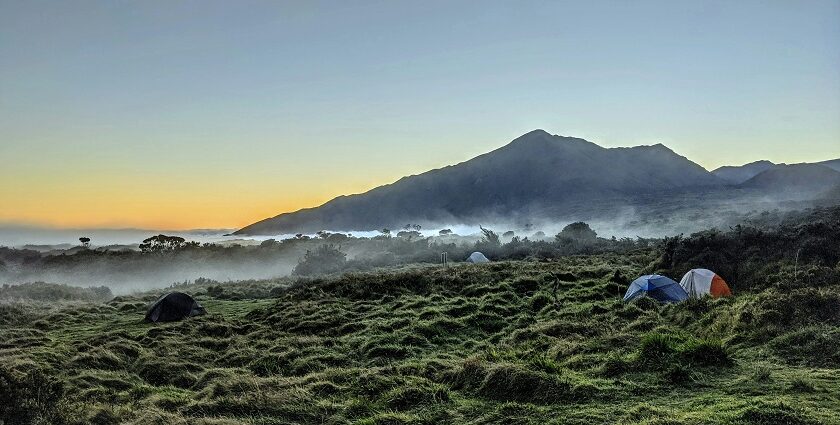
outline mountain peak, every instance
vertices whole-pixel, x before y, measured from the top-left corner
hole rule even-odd
[[[546,131],[542,129],[535,129],[533,130],[528,132],[519,137],[521,138],[524,137],[545,136],[551,136],[551,134]]]
[[[541,141],[550,140],[553,136],[549,133],[544,130],[540,129],[536,129],[523,134],[515,139],[510,143],[519,143],[526,142]]]
[[[508,146],[517,146],[521,147],[528,146],[530,147],[539,146],[547,147],[564,145],[568,147],[575,146],[579,148],[592,147],[597,147],[603,149],[599,146],[582,138],[567,136],[553,135],[542,129],[535,129],[518,137],[509,143]]]
[[[401,222],[416,222],[424,225],[443,222],[473,223],[493,217],[538,217],[546,214],[579,213],[581,202],[611,199],[606,205],[585,213],[590,214],[619,206],[622,202],[666,191],[680,191],[719,186],[721,181],[706,170],[662,145],[608,149],[580,138],[552,135],[544,130],[537,129],[522,135],[503,147],[458,164],[407,177],[360,194],[336,198],[319,207],[280,215],[241,229],[237,234],[272,234],[305,232],[323,229],[343,229],[362,230],[389,227]]]
[[[661,143],[655,143],[657,144],[649,145],[642,145],[641,147],[647,148],[654,151],[659,151],[667,153],[674,153],[674,151],[665,145]]]

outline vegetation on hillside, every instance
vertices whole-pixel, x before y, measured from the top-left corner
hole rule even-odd
[[[57,303],[26,301],[25,288],[0,306],[0,419],[13,423],[243,423],[266,424],[307,423],[409,424],[478,423],[818,424],[840,422],[840,265],[833,251],[807,248],[830,243],[837,230],[838,210],[820,210],[776,226],[696,234],[626,251],[454,266],[419,265],[318,277],[225,283],[204,280],[177,288],[195,295],[209,314],[175,323],[153,325],[141,322],[145,309],[159,292],[118,297],[106,302],[83,298]],[[719,268],[735,263],[733,278],[719,270],[732,284],[735,297],[661,305],[647,298],[623,304],[624,280],[653,269],[678,277],[687,266]]]

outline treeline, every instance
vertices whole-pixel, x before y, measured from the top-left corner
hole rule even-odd
[[[416,227],[392,235],[388,230],[375,237],[357,237],[340,233],[320,232],[314,236],[299,235],[290,239],[278,240],[269,239],[257,245],[241,245],[223,246],[210,243],[200,244],[178,237],[159,235],[148,238],[139,244],[139,250],[93,249],[85,245],[62,253],[45,253],[24,249],[0,248],[0,283],[16,283],[42,281],[88,286],[106,285],[113,288],[135,286],[146,289],[203,277],[223,281],[267,278],[291,274],[306,275],[352,271],[414,263],[439,263],[444,252],[449,261],[463,261],[474,251],[480,251],[493,260],[518,259],[543,259],[567,255],[627,250],[655,246],[657,239],[601,239],[584,223],[574,223],[549,240],[539,231],[530,237],[520,237],[509,231],[500,234],[490,229],[482,229],[481,236],[459,236],[450,231],[426,237]]]
[[[642,248],[656,247],[661,239],[601,238],[586,223],[578,222],[567,226],[551,240],[514,236],[511,231],[501,235],[490,229],[481,228],[482,236],[477,240],[452,236],[415,239],[385,236],[380,236],[367,240],[366,251],[349,259],[347,253],[351,251],[338,244],[330,243],[321,244],[312,249],[308,249],[294,271],[295,275],[311,275],[349,271],[364,271],[372,268],[417,263],[441,263],[441,255],[445,254],[448,261],[463,262],[472,252],[479,251],[492,260],[542,260],[571,255],[596,254],[610,252],[625,252]]]
[[[650,272],[662,272],[674,277],[679,277],[691,268],[703,267],[717,271],[736,290],[762,289],[774,285],[783,285],[787,287],[813,287],[840,282],[840,205],[791,213],[779,216],[765,215],[766,221],[752,222],[734,226],[725,231],[714,229],[698,232],[686,237],[682,235],[663,239],[659,246],[660,256],[648,267]]]
[[[266,240],[258,245],[242,246],[222,246],[210,243],[200,244],[165,235],[157,235],[143,241],[139,250],[106,250],[83,247],[68,253],[44,254],[30,250],[0,248],[0,284],[42,281],[89,286],[143,285],[144,289],[166,286],[174,282],[191,281],[201,277],[222,281],[262,279],[291,274],[305,276],[353,271],[416,263],[439,264],[443,253],[452,262],[464,261],[472,252],[479,251],[492,260],[543,260],[565,256],[648,250],[655,259],[648,268],[648,272],[662,272],[677,278],[690,268],[703,267],[717,271],[738,289],[764,285],[772,277],[800,284],[833,276],[840,254],[840,207],[828,207],[788,213],[772,212],[758,214],[738,225],[725,229],[713,229],[691,234],[661,239],[601,238],[584,222],[572,223],[550,239],[539,233],[528,237],[482,228],[480,236],[461,236],[446,232],[428,237],[413,227],[394,236],[388,231],[370,238],[321,231],[313,237],[303,235],[283,240]]]

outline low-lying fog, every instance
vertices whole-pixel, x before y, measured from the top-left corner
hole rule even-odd
[[[116,294],[167,287],[173,284],[203,278],[221,281],[274,278],[289,275],[306,252],[324,242],[335,243],[334,239],[321,240],[317,235],[309,235],[313,240],[301,243],[259,245],[270,239],[277,241],[295,238],[292,234],[256,236],[229,236],[233,229],[176,231],[128,229],[57,229],[15,226],[0,226],[0,279],[0,283],[15,284],[34,281],[43,281],[81,286],[108,286]],[[694,209],[678,205],[671,209],[661,203],[654,211],[647,211],[634,207],[627,207],[609,217],[584,219],[601,238],[656,238],[712,228],[726,229],[730,226],[759,215],[759,211],[730,204],[728,209],[699,207]],[[521,238],[551,240],[565,226],[575,220],[541,218],[525,225],[489,219],[480,226],[497,232],[503,244],[511,240],[511,232]],[[421,223],[420,233],[438,243],[457,244],[457,255],[467,254],[482,235],[479,224]],[[391,257],[391,261],[435,261],[428,251],[424,254],[386,252],[388,245],[369,243],[355,239],[336,239],[349,260]],[[216,246],[194,252],[153,257],[136,252],[141,241],[157,234],[180,236],[187,240]],[[380,231],[325,229],[330,233],[339,233],[360,238],[371,238],[381,235]],[[90,248],[101,255],[71,255],[81,253],[79,237],[90,237]],[[442,229],[450,229],[453,235],[439,236]],[[393,237],[403,229],[391,229]],[[375,264],[388,264],[383,260],[374,260]],[[464,259],[452,257],[455,262]],[[768,206],[779,208],[777,203]]]

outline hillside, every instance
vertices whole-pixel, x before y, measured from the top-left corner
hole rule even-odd
[[[840,172],[840,159],[833,159],[835,160],[831,160],[819,162],[817,164],[825,166]]]
[[[575,255],[541,262],[513,261],[482,265],[418,266],[309,279],[183,285],[177,289],[196,295],[209,314],[178,322],[154,325],[141,322],[146,307],[159,293],[147,293],[101,301],[101,289],[88,294],[65,287],[40,284],[0,292],[0,421],[18,424],[147,424],[345,424],[538,423],[571,424],[611,423],[684,424],[838,424],[840,376],[840,250],[827,248],[839,236],[840,208],[791,215],[778,227],[737,227],[725,233],[710,231],[666,240],[659,246],[623,254]],[[646,298],[626,304],[620,300],[630,278],[654,270],[678,278],[688,267],[712,267],[728,280],[735,297],[661,305]]]
[[[712,171],[712,173],[724,180],[732,184],[740,184],[748,180],[758,174],[774,166],[775,164],[766,160],[760,160],[740,166],[726,166],[720,167]]]
[[[777,193],[787,191],[802,191],[822,192],[840,183],[840,172],[819,164],[780,164],[759,173],[739,186],[743,188],[759,189]]]
[[[319,207],[279,215],[248,226],[234,233],[243,235],[312,232],[324,229],[366,230],[401,227],[406,223],[478,223],[503,217],[509,220],[523,219],[548,213],[555,214],[571,211],[590,200],[606,204],[612,201],[613,207],[640,195],[666,191],[716,187],[722,186],[724,182],[698,165],[679,155],[662,145],[607,149],[582,139],[552,135],[542,130],[535,130],[520,137],[505,146],[462,163],[403,178],[394,183],[376,188],[363,194],[338,197]]]

